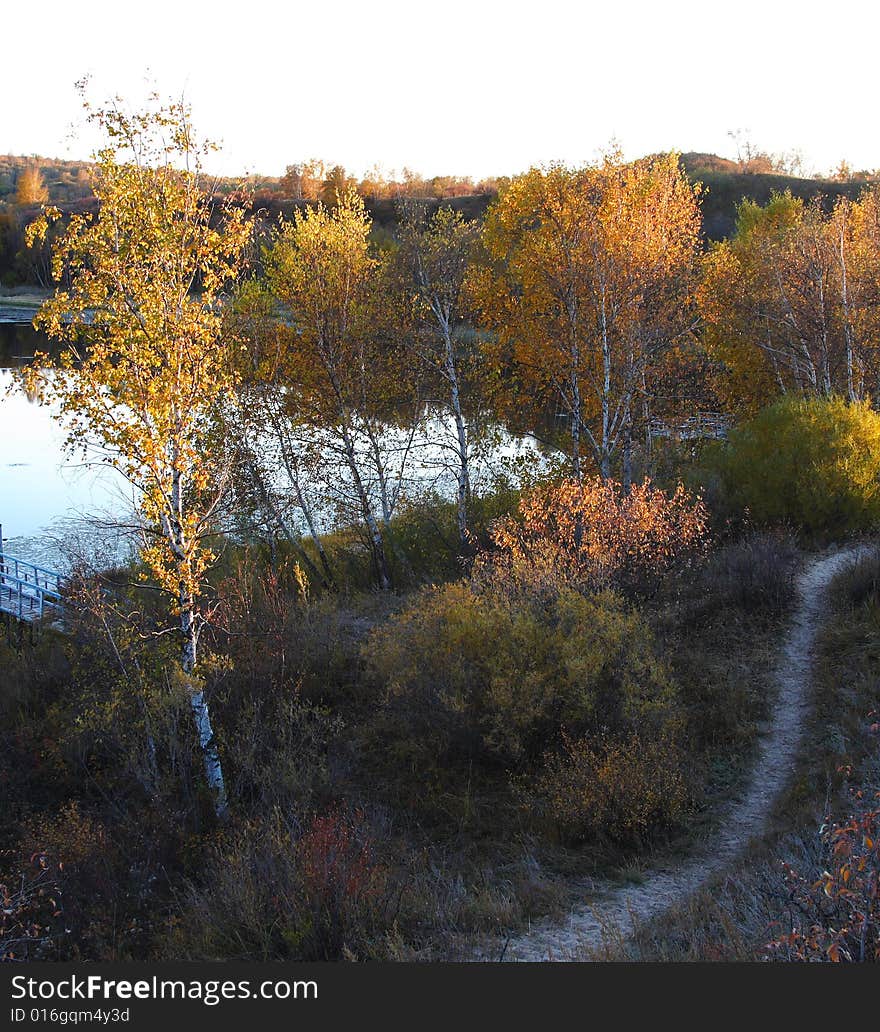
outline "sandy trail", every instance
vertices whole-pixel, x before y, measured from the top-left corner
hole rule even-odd
[[[634,923],[640,924],[681,902],[732,863],[754,837],[762,834],[775,803],[795,769],[811,695],[812,650],[822,623],[828,587],[837,574],[866,550],[864,546],[854,546],[811,559],[797,578],[798,606],[782,646],[776,673],[778,694],[772,718],[760,742],[757,759],[742,797],[731,803],[722,814],[717,833],[713,836],[711,851],[700,852],[680,866],[651,870],[640,885],[619,887],[594,883],[589,888],[589,902],[571,912],[564,923],[541,922],[503,944],[481,949],[479,959],[490,961],[502,958],[513,961],[564,961],[602,947],[610,933],[617,942],[632,935]]]

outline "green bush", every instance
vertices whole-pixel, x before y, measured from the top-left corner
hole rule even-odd
[[[655,656],[653,636],[639,615],[631,610],[611,591],[587,597],[565,587],[552,595],[531,598],[498,590],[476,590],[465,582],[422,591],[407,608],[375,631],[364,648],[368,662],[387,692],[385,746],[412,760],[480,761],[522,764],[539,757],[563,726],[575,734],[605,728],[658,727],[670,719],[675,697],[663,665]]]
[[[871,529],[880,521],[880,416],[865,403],[850,404],[839,398],[803,400],[785,399],[763,410],[752,420],[731,432],[728,442],[714,450],[713,463],[730,503],[760,525],[789,523],[814,535],[836,535]]]

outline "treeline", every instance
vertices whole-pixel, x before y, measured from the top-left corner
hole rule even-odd
[[[211,330],[237,402],[223,414],[233,427],[236,510],[247,529],[257,528],[274,550],[282,540],[294,546],[314,578],[330,586],[336,575],[320,541],[330,511],[335,525],[361,528],[380,587],[393,584],[395,515],[419,492],[412,469],[429,458],[439,490],[454,490],[459,555],[471,553],[468,513],[476,471],[503,432],[538,437],[562,472],[618,479],[625,489],[652,471],[652,442],[702,410],[748,415],[784,396],[875,402],[880,390],[876,337],[880,316],[880,227],[877,186],[862,183],[859,197],[799,199],[790,192],[772,195],[766,207],[744,200],[731,238],[706,248],[700,232],[705,190],[692,182],[676,154],[627,162],[611,153],[593,166],[536,168],[507,182],[480,222],[447,205],[402,198],[395,202],[395,229],[378,235],[365,203],[352,184],[338,184],[333,204],[305,203],[275,226],[257,220],[232,197],[204,194],[198,178],[174,188],[198,191],[203,216],[221,250],[230,225],[243,234],[234,263],[200,268],[201,256],[184,252],[179,261],[196,263],[186,283],[223,300],[223,321]],[[102,218],[76,216],[56,257],[56,272],[83,283],[83,252],[70,242],[100,231]],[[56,334],[65,313],[91,307],[74,294],[62,293],[40,318]],[[43,219],[44,247],[65,222]],[[131,299],[118,319],[131,322]],[[144,231],[133,214],[132,234]],[[90,334],[102,324],[87,317]]]
[[[424,177],[408,169],[396,174],[376,167],[362,177],[352,175],[341,165],[313,159],[291,164],[281,177],[220,178],[210,187],[222,196],[238,195],[267,223],[292,215],[293,209],[319,201],[332,206],[338,193],[353,190],[362,197],[379,233],[394,231],[400,200],[423,200],[431,207],[446,202],[470,219],[482,220],[489,204],[510,177],[491,177],[477,181],[469,177],[448,175]],[[30,248],[24,242],[24,229],[42,202],[59,206],[67,215],[96,208],[92,184],[94,163],[8,155],[0,157],[0,283],[10,286],[28,284],[46,287],[50,282],[47,250]],[[729,237],[735,230],[737,207],[744,198],[765,205],[774,193],[787,191],[806,202],[820,195],[829,206],[839,197],[855,198],[872,174],[852,171],[845,163],[829,178],[800,178],[797,168],[765,154],[749,152],[739,162],[712,155],[686,152],[680,159],[691,182],[703,184],[702,235],[709,242]]]

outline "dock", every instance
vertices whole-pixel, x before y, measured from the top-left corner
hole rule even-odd
[[[59,572],[40,566],[22,558],[8,553],[4,549],[2,535],[0,531],[0,611],[26,623],[37,623],[48,617],[54,620],[60,619],[62,612],[62,589],[63,577]]]

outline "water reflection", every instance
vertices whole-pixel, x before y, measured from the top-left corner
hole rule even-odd
[[[12,370],[24,366],[37,350],[49,350],[48,341],[27,322],[0,322],[0,523],[7,550],[32,561],[53,566],[60,560],[59,538],[68,536],[73,525],[82,525],[84,515],[124,511],[126,501],[118,475],[111,469],[86,464],[80,459],[69,459],[63,451],[64,432],[51,407],[39,404],[35,396],[26,393],[14,384]],[[1,309],[0,317],[10,314],[8,309]]]
[[[4,321],[4,315],[9,315],[11,310],[0,308],[0,368],[19,368],[31,359],[36,350],[47,350],[48,342],[45,336],[35,330],[29,321]]]
[[[15,385],[12,369],[24,365],[37,350],[51,350],[47,340],[29,324],[0,322],[0,523],[10,551],[50,567],[61,561],[57,538],[70,536],[73,526],[84,527],[86,516],[103,515],[109,526],[118,517],[129,518],[134,504],[130,488],[112,467],[64,455],[65,433],[51,406],[41,405]],[[402,434],[389,428],[380,445],[391,453],[406,450],[411,459],[406,484],[417,493],[430,487],[451,498],[455,491],[443,443],[450,437],[449,413],[435,412],[410,440],[396,441]],[[472,470],[474,487],[499,458],[535,451],[534,442],[516,439],[501,431],[490,454]],[[331,491],[313,486],[324,497],[314,513],[319,531],[330,529],[336,515],[339,491],[345,492],[344,476]],[[278,472],[276,487],[285,490],[282,463],[273,461],[273,442],[267,441],[261,450]]]

